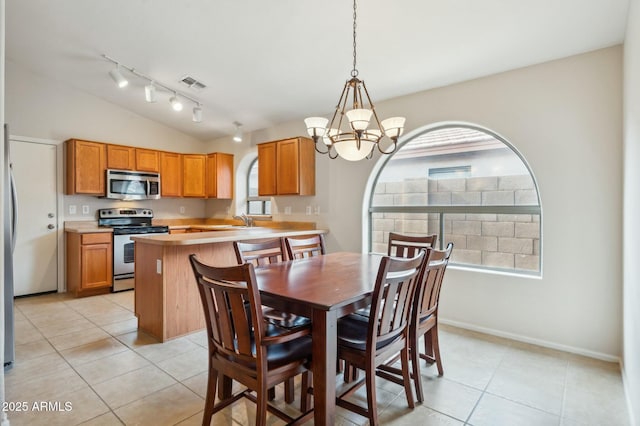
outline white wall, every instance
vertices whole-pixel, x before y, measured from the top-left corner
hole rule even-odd
[[[429,124],[450,120],[470,122],[492,129],[508,139],[527,159],[538,181],[543,207],[543,278],[536,279],[450,269],[442,296],[441,315],[449,321],[612,360],[621,354],[622,267],[621,263],[622,147],[622,48],[615,47],[377,103],[378,116],[405,115],[409,132]],[[292,218],[314,220],[330,230],[327,244],[330,251],[362,250],[363,201],[368,198],[365,190],[376,160],[353,163],[317,155],[317,194],[313,197],[274,197],[279,210],[291,205],[293,212]],[[246,155],[255,155],[255,143],[306,134],[301,119],[248,135],[236,151],[236,165]],[[321,216],[305,216],[306,205],[320,206]],[[212,150],[230,146],[227,138],[210,142]],[[336,95],[342,83],[336,82]],[[373,85],[369,90],[375,96]]]
[[[626,38],[624,49],[624,198],[624,240],[623,244],[624,256],[624,321],[623,375],[632,418],[632,424],[640,424],[640,372],[640,248],[638,244],[640,240],[640,170],[637,163],[640,156],[640,1],[631,0],[628,18]]]

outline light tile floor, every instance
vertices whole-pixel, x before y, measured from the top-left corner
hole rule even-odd
[[[74,299],[62,293],[16,300],[16,364],[5,376],[9,419],[12,425],[200,425],[202,420],[207,373],[206,335],[202,332],[161,344],[146,334],[137,332],[137,321],[133,314],[133,291],[79,299]],[[422,369],[426,401],[412,410],[408,408],[401,387],[381,379],[377,380],[380,423],[392,425],[473,425],[477,426],[524,425],[628,425],[628,418],[620,372],[618,365],[449,327],[441,327],[441,343],[445,375],[438,378],[435,366]],[[255,418],[252,404],[241,400],[215,416],[211,424],[240,425],[252,424]],[[337,424],[353,426],[367,423],[364,418],[339,408]],[[352,397],[361,403],[365,401],[364,386]],[[283,424],[279,419],[270,416],[268,424]],[[298,401],[288,408],[295,411]],[[277,405],[286,406],[280,399]],[[282,398],[281,388],[276,394]]]

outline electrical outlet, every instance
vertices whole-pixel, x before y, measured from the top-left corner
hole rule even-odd
[[[314,214],[316,215],[320,215],[320,206],[318,205],[316,205],[314,209]]]
[[[307,206],[306,209],[306,215],[311,215],[312,213],[312,208],[311,206]]]
[[[286,206],[284,209],[284,214],[286,215],[290,215],[292,210],[291,211],[291,206]]]
[[[184,214],[185,212],[185,208],[184,206],[180,206],[179,209],[180,214]]]
[[[88,215],[90,210],[89,206],[87,205],[83,205],[82,208],[82,214],[84,215]]]
[[[156,270],[157,274],[162,274],[162,261],[161,259],[157,259],[156,262]]]
[[[69,214],[72,215],[76,215],[77,213],[77,206],[75,205],[69,205]]]

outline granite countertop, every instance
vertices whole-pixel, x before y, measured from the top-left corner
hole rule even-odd
[[[241,228],[237,229],[220,231],[192,233],[151,235],[139,236],[131,237],[134,241],[147,244],[172,246],[173,245],[192,245],[205,244],[267,238],[321,234],[326,234],[328,230],[295,230],[279,229],[256,227]]]

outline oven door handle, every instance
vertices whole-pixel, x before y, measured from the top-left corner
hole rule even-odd
[[[146,196],[148,197],[150,194],[151,189],[150,186],[150,182],[147,178],[146,183]]]

